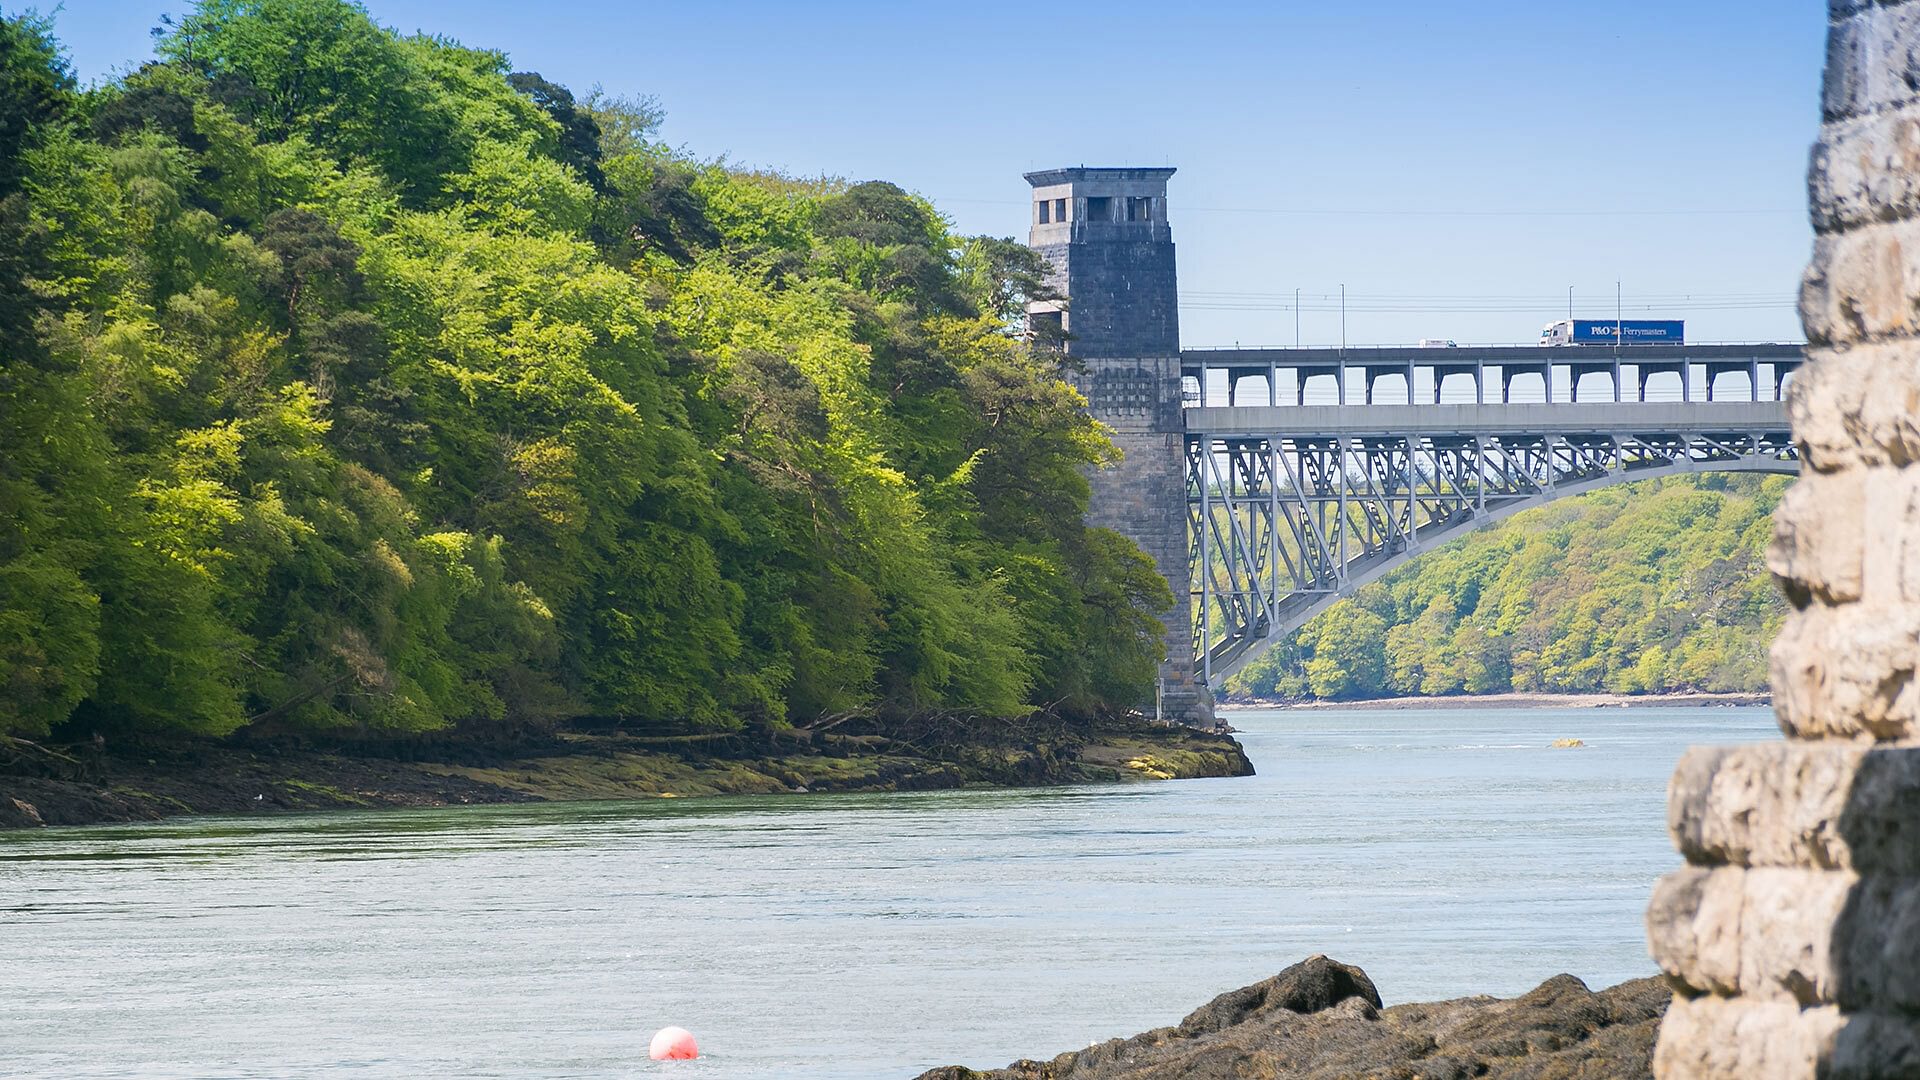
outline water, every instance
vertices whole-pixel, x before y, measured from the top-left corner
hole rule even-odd
[[[1680,709],[1235,713],[1260,774],[1257,778],[1034,791],[778,797],[204,819],[0,835],[0,1075],[119,1077],[549,1077],[906,1078],[937,1064],[999,1065],[1173,1022],[1214,994],[1263,978],[1316,951],[1365,967],[1389,1002],[1522,991],[1563,970],[1599,986],[1650,973],[1640,918],[1653,877],[1678,863],[1664,835],[1664,784],[1684,745],[1777,737],[1764,709]],[[645,1061],[650,1033],[671,1022],[694,1030],[708,1056],[692,1064]],[[1584,738],[1585,750],[1548,749],[1558,737]]]

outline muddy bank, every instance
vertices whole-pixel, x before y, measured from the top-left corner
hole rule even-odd
[[[1252,765],[1232,738],[1138,721],[1114,720],[1087,727],[1018,725],[881,734],[851,730],[790,735],[751,747],[732,740],[644,739],[606,733],[545,736],[507,747],[425,742],[383,747],[323,748],[202,742],[127,747],[0,748],[0,828],[142,820],[185,814],[405,807],[542,801],[839,791],[907,791],[979,786],[1028,786],[1252,775]]]
[[[1600,708],[1662,706],[1764,706],[1772,703],[1769,693],[1582,694],[1505,693],[1484,695],[1423,696],[1346,701],[1262,699],[1232,699],[1216,706],[1222,712],[1241,710],[1399,709],[1500,708]]]
[[[1048,1061],[1023,1060],[985,1073],[954,1065],[926,1072],[918,1080],[1235,1080],[1247,1077],[1317,1080],[1481,1077],[1499,1080],[1629,1080],[1652,1077],[1651,1059],[1658,1026],[1671,994],[1658,978],[1641,979],[1595,993],[1571,975],[1559,975],[1511,1001],[1484,996],[1384,1008],[1373,984],[1361,969],[1317,955],[1267,981],[1221,995],[1174,1026],[1060,1055]]]

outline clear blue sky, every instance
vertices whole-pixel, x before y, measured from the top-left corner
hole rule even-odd
[[[888,179],[932,198],[963,231],[1025,236],[1027,170],[1063,164],[1176,164],[1169,211],[1179,248],[1186,344],[1291,344],[1294,288],[1306,291],[1302,333],[1307,344],[1339,341],[1338,285],[1349,289],[1348,340],[1356,344],[1442,337],[1479,342],[1532,340],[1575,288],[1577,315],[1612,316],[1617,279],[1634,314],[1687,318],[1695,340],[1799,340],[1792,300],[1810,247],[1803,178],[1815,127],[1826,8],[1813,0],[1609,0],[1323,3],[1109,3],[1095,7],[999,2],[636,3],[619,0],[370,0],[379,22],[507,51],[515,64],[575,88],[657,96],[668,112],[665,137],[695,154],[803,174]],[[69,0],[55,21],[82,78],[99,79],[151,54],[148,29],[183,0]]]

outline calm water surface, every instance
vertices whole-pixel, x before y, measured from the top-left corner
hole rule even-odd
[[[942,1063],[994,1066],[1172,1022],[1216,993],[1262,978],[1316,951],[1364,966],[1389,1002],[1522,991],[1563,970],[1598,986],[1649,973],[1640,918],[1653,877],[1677,864],[1664,833],[1664,782],[1685,745],[1777,737],[1766,709],[1681,709],[1236,713],[1260,776],[1248,779],[1035,791],[779,797],[179,820],[146,825],[0,834],[0,1075],[119,1077],[411,1076],[905,1078]],[[671,1022],[694,1030],[708,1056],[692,1064],[645,1061],[650,1033]],[[1584,750],[1548,749],[1560,736],[1585,739]]]

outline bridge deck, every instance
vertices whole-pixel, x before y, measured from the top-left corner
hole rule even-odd
[[[1791,473],[1798,464],[1783,396],[1805,356],[1804,345],[1723,345],[1187,350],[1181,355],[1188,482],[1189,593],[1195,601],[1194,658],[1204,680],[1213,685],[1350,592],[1457,534],[1546,502],[1628,480],[1708,470]]]
[[[1493,404],[1196,407],[1185,410],[1187,433],[1217,437],[1432,436],[1489,437],[1527,433],[1626,435],[1770,432],[1786,431],[1788,424],[1784,401],[1718,401],[1714,402],[1636,402]]]
[[[1624,364],[1707,364],[1784,363],[1796,365],[1804,361],[1805,345],[1786,343],[1634,345],[1621,347],[1582,345],[1552,347],[1517,345],[1441,348],[1405,346],[1330,348],[1276,348],[1186,349],[1181,352],[1182,365],[1193,375],[1202,365],[1212,370],[1239,369],[1255,375],[1268,369],[1403,368],[1407,366],[1461,368],[1506,366],[1536,369],[1545,364],[1610,366],[1617,359]]]
[[[1708,345],[1560,346],[1473,346],[1449,348],[1397,347],[1268,349],[1191,349],[1181,353],[1182,375],[1204,405],[1223,383],[1228,405],[1234,405],[1244,382],[1254,382],[1269,404],[1306,404],[1310,393],[1346,403],[1373,403],[1377,389],[1403,401],[1430,400],[1507,401],[1517,392],[1530,399],[1642,401],[1665,398],[1779,400],[1790,377],[1805,361],[1805,346],[1795,344]]]

